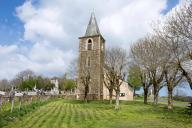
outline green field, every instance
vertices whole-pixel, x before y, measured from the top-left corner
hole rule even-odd
[[[172,112],[167,111],[166,106],[162,105],[155,106],[149,105],[145,105],[141,102],[125,102],[121,103],[121,109],[118,111],[114,110],[113,106],[108,105],[108,102],[93,101],[86,104],[80,101],[69,101],[61,99],[59,100],[53,101],[38,108],[34,111],[25,115],[21,119],[17,119],[13,122],[11,122],[3,128],[192,128],[192,117],[190,117],[184,113],[184,108],[178,108],[180,107],[175,108]]]

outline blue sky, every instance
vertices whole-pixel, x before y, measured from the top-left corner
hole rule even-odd
[[[166,13],[171,9],[176,6],[179,2],[179,0],[167,0],[167,8],[163,10],[163,13]]]
[[[21,37],[22,39],[23,29],[23,25],[19,19],[16,15],[16,14],[15,10],[17,6],[19,6],[23,4],[24,0],[1,0],[0,3],[0,43],[3,44],[7,44],[16,43]]]
[[[186,96],[192,96],[192,90],[191,90],[189,85],[187,84],[189,83],[183,83],[181,84],[180,85],[180,86],[175,87],[173,91],[173,95]],[[159,93],[159,96],[164,97],[162,96],[167,96],[168,92],[167,87],[166,86],[162,88]],[[139,89],[141,90],[136,91],[137,94],[143,94],[144,90],[143,92],[143,88]]]

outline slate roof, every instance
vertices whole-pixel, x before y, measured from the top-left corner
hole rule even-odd
[[[92,12],[90,20],[86,30],[85,36],[90,36],[101,35],[98,25],[96,19],[95,14]]]

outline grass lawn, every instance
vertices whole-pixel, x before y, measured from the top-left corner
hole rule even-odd
[[[10,123],[3,128],[192,128],[192,118],[184,114],[184,109],[179,107],[175,108],[172,112],[168,112],[165,105],[151,106],[153,105],[145,105],[141,102],[121,102],[121,108],[119,111],[115,111],[113,106],[111,106],[106,102],[93,101],[89,103],[85,104],[80,101],[70,101],[61,99],[59,100],[53,101],[40,107],[35,111],[33,113],[29,113],[21,118],[15,121]]]

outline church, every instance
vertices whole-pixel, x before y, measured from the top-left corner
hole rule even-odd
[[[80,37],[79,38],[79,48],[78,69],[77,90],[78,99],[83,99],[84,97],[85,87],[81,79],[82,77],[88,73],[89,73],[89,81],[90,79],[88,90],[88,99],[92,100],[96,99],[98,100],[109,99],[109,94],[108,89],[104,86],[105,72],[104,68],[105,62],[104,58],[105,52],[105,40],[101,34],[97,23],[96,18],[94,13],[92,13],[84,36]],[[127,82],[123,82],[121,86],[120,87],[120,100],[133,100],[133,89],[129,86]],[[112,98],[115,98],[115,94],[114,92],[114,97]]]

